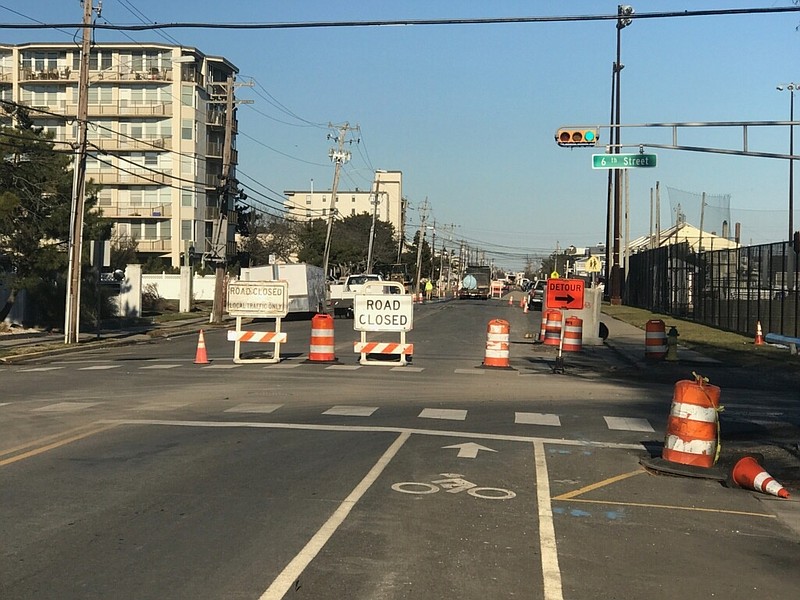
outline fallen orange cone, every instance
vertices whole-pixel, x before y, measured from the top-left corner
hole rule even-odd
[[[199,337],[196,352],[196,356],[193,364],[209,364],[206,348],[204,340],[204,334],[202,328],[199,333]]]
[[[739,460],[733,467],[732,476],[734,482],[741,487],[744,487],[782,498],[788,498],[790,493],[765,470],[761,466],[755,458],[748,456]]]

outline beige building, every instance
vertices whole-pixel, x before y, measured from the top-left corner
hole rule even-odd
[[[222,170],[226,117],[227,82],[239,70],[224,58],[207,56],[194,48],[168,45],[131,43],[127,44],[95,44],[90,55],[88,108],[90,156],[87,161],[87,179],[102,185],[98,203],[103,215],[113,221],[115,237],[137,239],[140,254],[162,257],[168,265],[179,266],[181,253],[191,245],[196,252],[235,251],[233,224],[220,219],[218,187]],[[0,45],[0,99],[30,107],[29,115],[36,125],[53,134],[59,148],[69,149],[77,140],[78,79],[80,68],[80,48],[74,44],[35,43],[16,45]],[[234,113],[232,128],[231,176],[235,176],[236,154],[235,145],[236,122]],[[0,110],[0,120],[9,125],[12,118]],[[213,239],[222,246],[215,248]]]
[[[374,210],[377,219],[391,223],[394,227],[397,235],[402,235],[404,230],[405,201],[402,194],[402,171],[375,171],[375,181],[369,190],[361,190],[349,191],[337,190],[335,202],[331,197],[331,190],[323,191],[284,191],[287,216],[298,221],[309,221],[315,219],[328,219],[332,207],[335,211],[334,216],[339,219],[363,213],[373,214]],[[377,207],[372,204],[377,195],[378,201]]]
[[[651,248],[660,247],[687,242],[692,252],[740,248],[740,244],[735,240],[719,236],[712,232],[705,232],[685,222],[680,223],[661,231],[657,238],[649,236],[643,236],[631,241],[628,245],[628,252],[633,253],[647,250]]]

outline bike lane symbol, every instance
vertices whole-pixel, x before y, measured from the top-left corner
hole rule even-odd
[[[441,489],[454,494],[466,491],[471,496],[483,499],[496,500],[504,500],[514,498],[517,494],[509,489],[479,486],[463,478],[462,474],[448,473],[440,473],[441,479],[433,480],[429,483],[423,482],[399,482],[392,485],[391,489],[403,493],[421,495],[437,493]]]

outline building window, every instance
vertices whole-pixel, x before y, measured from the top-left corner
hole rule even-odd
[[[190,220],[181,220],[181,241],[193,241],[193,222]]]
[[[166,221],[160,223],[160,239],[165,240],[171,240],[171,227],[170,222]]]
[[[194,99],[194,90],[192,86],[186,85],[181,86],[181,103],[185,106],[192,107]]]
[[[189,119],[181,119],[181,139],[191,141],[193,138],[193,120]]]
[[[194,207],[194,191],[187,189],[181,189],[181,205],[187,207]]]
[[[327,210],[328,209],[324,208],[322,210],[322,216],[326,216],[327,214]]]
[[[324,204],[327,200],[325,196],[322,197],[322,201]]]
[[[307,209],[306,212],[306,216],[307,218],[311,218],[312,216],[312,211],[309,209]]]
[[[310,205],[312,202],[311,197],[310,195],[306,195],[306,205]]]
[[[144,165],[148,167],[158,167],[158,154],[154,152],[145,152],[144,157]]]
[[[351,197],[351,202],[355,203],[356,201],[356,197],[354,196]]]
[[[144,225],[144,239],[151,240],[158,239],[158,231],[157,229],[158,223],[154,221],[152,222],[146,222]]]

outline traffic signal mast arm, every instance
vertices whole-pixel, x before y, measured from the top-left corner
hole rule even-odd
[[[767,127],[800,125],[800,121],[723,121],[721,122],[689,122],[632,124],[626,125],[621,124],[617,126],[607,125],[593,127],[577,126],[567,126],[559,128],[556,133],[556,141],[560,147],[579,147],[596,146],[598,142],[577,141],[571,141],[574,134],[583,134],[585,141],[585,133],[589,131],[595,132],[597,141],[600,139],[599,129],[616,127],[625,128],[667,128],[672,129],[672,144],[643,143],[621,144],[618,147],[647,148],[665,149],[769,158],[797,160],[800,156],[793,154],[753,151],[748,148],[748,127]],[[742,129],[742,150],[695,146],[687,146],[678,144],[678,131],[682,128],[700,128],[703,127],[726,128],[735,127]],[[613,148],[614,144],[605,144],[606,148]],[[565,140],[560,138],[566,136]]]

